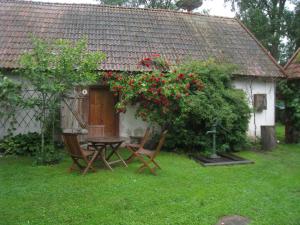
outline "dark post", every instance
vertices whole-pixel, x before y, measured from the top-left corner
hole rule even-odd
[[[261,136],[262,150],[270,150],[276,147],[277,143],[275,131],[275,126],[261,126]]]

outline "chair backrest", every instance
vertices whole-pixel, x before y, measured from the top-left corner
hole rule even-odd
[[[162,132],[160,136],[160,139],[157,146],[155,150],[155,152],[153,156],[154,159],[158,154],[159,154],[161,149],[164,144],[167,132],[169,131],[166,130]]]
[[[73,133],[63,133],[62,135],[65,146],[70,155],[74,157],[81,158],[82,158],[82,153],[80,145],[78,139],[77,134]]]
[[[139,148],[143,148],[145,144],[148,140],[150,135],[150,127],[147,127],[147,128],[143,137],[140,144]]]
[[[89,138],[98,137],[104,137],[105,134],[104,133],[105,126],[103,125],[89,125],[88,128],[88,136]]]

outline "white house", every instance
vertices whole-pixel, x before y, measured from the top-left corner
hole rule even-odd
[[[249,136],[260,135],[260,125],[275,125],[275,98],[276,80],[284,76],[282,69],[271,56],[245,27],[236,19],[165,10],[115,7],[111,6],[80,4],[45,3],[11,0],[0,0],[0,67],[7,74],[18,66],[19,57],[23,52],[31,49],[31,35],[46,39],[55,39],[59,38],[77,40],[84,37],[88,38],[89,50],[94,51],[104,51],[107,57],[99,69],[107,71],[127,71],[133,73],[142,69],[136,65],[140,60],[155,53],[159,53],[171,63],[175,64],[186,59],[193,59],[204,60],[210,58],[214,58],[219,61],[235,64],[238,68],[234,74],[234,84],[236,88],[244,90],[247,94],[250,105],[258,104],[259,108],[252,116],[249,126]],[[83,120],[91,126],[105,126],[105,135],[119,135],[123,136],[138,135],[142,133],[146,124],[134,118],[134,108],[129,108],[125,114],[116,115],[114,108],[115,99],[106,87],[100,85],[90,87],[86,96],[86,100],[82,107]],[[27,132],[38,128],[24,126],[17,132]],[[63,113],[63,120],[67,121],[71,115]],[[0,136],[4,136],[5,124],[3,124]],[[18,121],[24,119],[24,115],[18,115]]]

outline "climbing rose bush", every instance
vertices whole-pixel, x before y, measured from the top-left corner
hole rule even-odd
[[[138,64],[146,71],[134,74],[114,72],[107,72],[104,76],[114,94],[119,97],[120,101],[116,106],[119,112],[125,112],[128,105],[137,105],[137,115],[148,122],[154,122],[168,129],[168,138],[164,147],[171,150],[180,149],[191,152],[196,151],[208,151],[211,147],[212,136],[207,133],[218,120],[217,147],[217,151],[236,150],[244,147],[247,142],[246,133],[250,116],[250,112],[245,93],[232,87],[231,75],[235,67],[231,65],[216,62],[212,59],[205,61],[192,61],[185,64],[178,65],[171,69],[168,63],[158,56],[142,59]]]
[[[161,62],[158,64],[154,63],[149,57],[141,61],[140,65],[143,65],[147,67],[154,66],[156,67],[154,71],[150,72],[144,72],[139,74],[131,75],[115,72],[107,72],[104,76],[115,96],[119,96],[119,101],[116,106],[118,112],[125,112],[127,104],[138,105],[137,116],[141,117],[143,120],[148,121],[155,122],[161,125],[165,125],[173,120],[180,112],[180,108],[183,107],[184,101],[181,100],[187,96],[195,94],[197,91],[201,91],[204,87],[202,82],[192,73],[184,73],[174,70],[167,72],[158,70],[156,66],[160,68],[167,68],[167,65],[162,65],[162,59],[155,58],[155,62]]]

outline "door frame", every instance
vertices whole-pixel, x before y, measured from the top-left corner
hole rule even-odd
[[[88,101],[87,99],[88,103],[88,107],[87,112],[88,112],[88,116],[87,120],[89,126],[90,124],[89,125],[90,117],[90,93],[91,89],[102,89],[107,90],[111,92],[109,89],[110,88],[106,85],[102,85],[98,84],[99,85],[90,85],[88,88],[88,97],[87,95]],[[120,133],[119,128],[119,113],[117,113],[115,109],[114,107],[115,113],[115,118],[116,122],[115,126],[116,132],[116,136],[119,136]],[[118,101],[118,97],[114,97],[114,101],[116,102]],[[104,131],[104,137],[105,135],[105,129]]]

